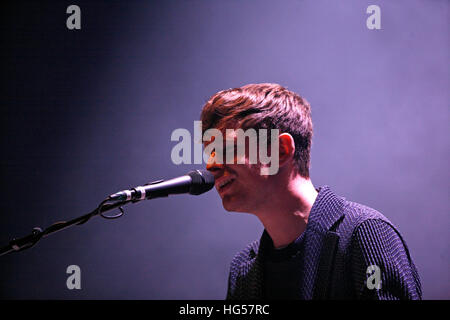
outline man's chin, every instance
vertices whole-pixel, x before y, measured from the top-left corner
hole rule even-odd
[[[238,212],[238,206],[236,206],[236,203],[231,200],[233,199],[229,199],[231,198],[226,196],[222,199],[222,203],[225,210],[229,212]]]
[[[231,212],[247,213],[250,211],[246,210],[240,206],[238,204],[236,201],[232,201],[229,199],[225,199],[225,197],[222,201],[223,206],[226,211]]]
[[[231,212],[237,211],[233,208],[234,207],[228,204],[225,204],[225,202],[223,202],[223,207],[226,211]]]

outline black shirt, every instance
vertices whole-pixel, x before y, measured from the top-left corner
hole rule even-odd
[[[305,232],[303,232],[297,239],[286,247],[279,249],[274,248],[273,241],[268,247],[264,255],[264,267],[265,283],[264,281],[265,295],[265,299],[300,299],[299,295],[300,291],[299,288],[301,277],[299,270],[301,270],[303,259],[304,236]]]

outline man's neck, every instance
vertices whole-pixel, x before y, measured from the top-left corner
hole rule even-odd
[[[272,200],[277,199],[271,203],[262,210],[255,214],[260,220],[273,241],[274,247],[279,248],[288,245],[297,239],[304,231],[306,227],[311,209],[316,199],[318,193],[314,187],[310,179],[306,179],[298,176],[288,181],[287,188],[280,190]]]

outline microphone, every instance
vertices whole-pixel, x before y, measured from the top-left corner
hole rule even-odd
[[[208,191],[213,188],[215,180],[213,174],[205,170],[194,170],[183,176],[171,179],[166,181],[160,180],[149,183],[143,186],[139,186],[128,190],[124,190],[111,195],[108,198],[109,201],[130,201],[134,202],[161,197],[166,197],[171,194],[181,194],[188,193],[194,195],[199,195]]]

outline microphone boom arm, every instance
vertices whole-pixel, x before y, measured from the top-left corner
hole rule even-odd
[[[30,248],[36,244],[39,240],[59,231],[66,229],[74,225],[80,225],[88,221],[92,217],[96,215],[101,214],[121,206],[132,201],[124,201],[116,203],[109,204],[105,204],[106,200],[99,205],[96,209],[89,213],[69,221],[63,221],[57,222],[53,224],[44,230],[38,227],[33,228],[31,233],[21,238],[11,240],[8,245],[4,246],[0,248],[0,256],[13,252],[18,252]],[[118,216],[109,217],[103,216],[109,218],[118,217],[122,215],[123,211],[121,210],[122,214]]]
[[[33,246],[41,239],[49,235],[75,225],[80,225],[85,223],[94,216],[99,215],[104,218],[109,219],[114,219],[122,216],[124,212],[121,206],[131,202],[133,203],[147,199],[152,199],[158,197],[166,197],[170,194],[188,193],[194,195],[199,195],[211,189],[214,185],[214,176],[209,172],[200,170],[190,171],[187,175],[166,181],[162,180],[155,181],[142,186],[119,192],[111,195],[101,202],[96,209],[89,213],[69,221],[61,221],[53,224],[44,230],[36,226],[30,234],[18,239],[12,239],[8,245],[0,248],[0,256],[13,252],[21,251],[29,248]],[[109,216],[102,214],[115,208],[119,208],[120,214]]]

